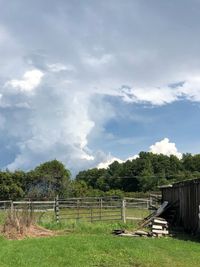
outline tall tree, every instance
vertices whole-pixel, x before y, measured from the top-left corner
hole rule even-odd
[[[70,180],[70,172],[65,167],[62,163],[56,160],[51,160],[53,161],[46,162],[40,165],[33,170],[28,173],[27,190],[27,195],[31,197],[45,197],[47,198],[54,197],[58,194],[62,196],[66,194],[69,186]]]

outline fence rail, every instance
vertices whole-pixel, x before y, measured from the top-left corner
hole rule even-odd
[[[123,199],[115,197],[95,197],[75,198],[59,199],[57,196],[54,200],[50,201],[32,201],[28,200],[18,201],[0,201],[0,210],[5,210],[10,209],[19,211],[25,208],[43,214],[50,212],[54,218],[57,222],[73,220],[89,221],[93,222],[96,221],[119,220],[126,222],[126,220],[138,220],[143,218],[147,214],[149,209],[151,205],[151,199],[139,198],[123,198]]]

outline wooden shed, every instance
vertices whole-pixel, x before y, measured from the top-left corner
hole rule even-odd
[[[200,179],[193,179],[175,183],[172,185],[167,186],[163,186],[161,187],[162,195],[162,199],[163,201],[167,201],[173,206],[174,206],[176,212],[175,215],[175,219],[173,223],[177,225],[177,226],[181,226],[187,231],[191,233],[195,233],[200,232]]]

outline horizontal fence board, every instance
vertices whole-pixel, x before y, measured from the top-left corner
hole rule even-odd
[[[91,213],[85,213],[75,214],[77,213],[73,214],[68,214],[64,213],[66,214],[60,214],[60,217],[66,217],[73,216],[74,218],[77,217],[85,217],[82,215],[90,215],[91,217]],[[121,213],[109,214],[109,215],[107,214],[93,213],[92,216],[105,217],[119,216],[120,215],[121,217]]]
[[[53,204],[56,202],[54,201],[13,201],[13,204]]]
[[[53,200],[37,201],[39,200],[30,200],[14,201],[8,200],[4,201],[0,201],[0,211],[2,212],[12,207],[15,210],[22,211],[25,209],[29,211],[34,211],[38,213],[43,213],[48,215],[46,216],[53,216],[56,221],[59,222],[59,220],[87,220],[91,221],[116,220],[123,220],[124,222],[128,219],[136,220],[143,216],[141,212],[147,210],[149,206],[149,199],[139,198],[128,198],[120,199],[122,198],[104,197],[88,197],[86,198],[74,198],[62,199],[56,198]]]

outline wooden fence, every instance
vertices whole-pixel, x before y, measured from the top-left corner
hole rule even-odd
[[[51,201],[0,201],[0,210],[6,210],[10,208],[12,210],[17,210],[19,211],[25,208],[32,210],[41,214],[52,214],[56,222],[69,221],[73,220],[82,221],[88,221],[92,222],[99,221],[105,221],[122,220],[124,223],[127,220],[140,220],[144,215],[144,210],[146,215],[150,206],[150,199],[130,198],[123,198],[123,199],[115,197],[95,197],[79,198],[75,198],[59,199],[58,197]]]
[[[156,209],[160,206],[162,199],[162,195],[158,194],[150,194],[149,199],[150,203],[149,208],[152,209]]]

